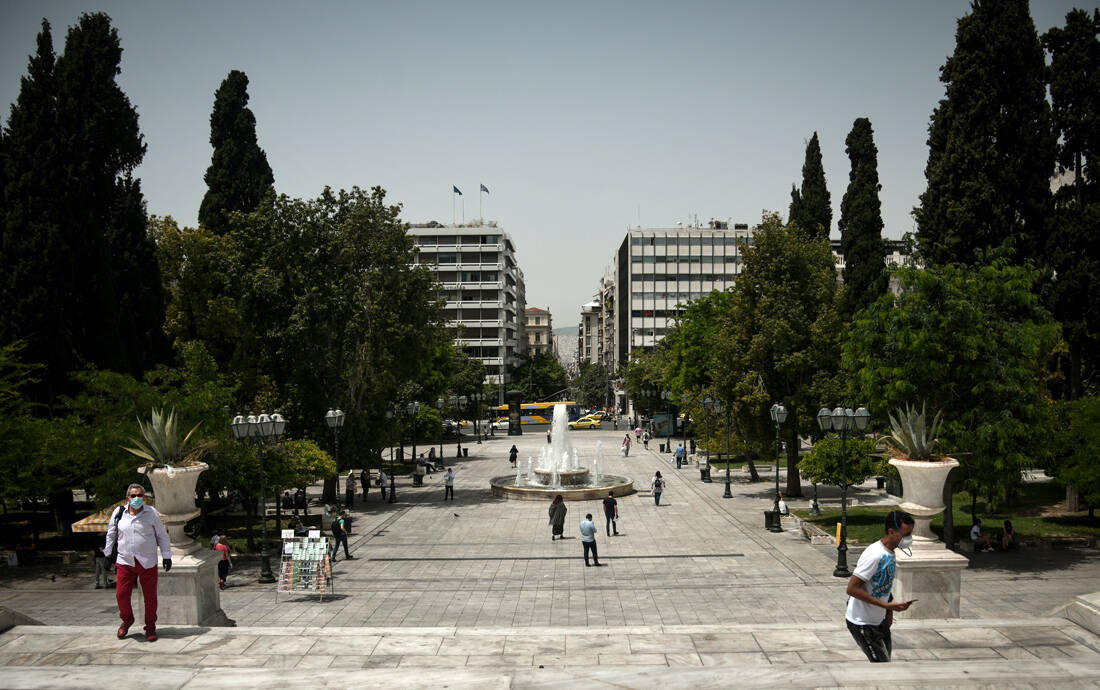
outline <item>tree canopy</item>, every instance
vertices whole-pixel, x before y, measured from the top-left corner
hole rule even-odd
[[[970,13],[958,20],[955,51],[942,67],[940,78],[947,92],[933,113],[928,136],[929,155],[926,167],[927,188],[914,212],[921,252],[928,263],[958,262],[970,265],[989,262],[989,252],[1020,262],[1042,252],[1045,242],[1045,227],[1050,211],[1049,179],[1054,165],[1055,142],[1046,90],[1044,54],[1026,0],[973,0]]]
[[[802,183],[800,189],[792,189],[792,198],[789,211],[788,221],[802,228],[813,235],[827,239],[831,230],[832,217],[831,198],[827,188],[819,139],[815,130],[806,147],[804,164],[802,170]]]
[[[213,149],[212,161],[204,176],[207,188],[199,209],[199,224],[217,234],[223,234],[228,230],[229,213],[254,211],[265,197],[273,193],[274,177],[265,153],[258,143],[256,131],[256,119],[248,105],[248,78],[244,72],[232,69],[215,93],[215,100],[210,119],[210,142]]]
[[[879,195],[880,187],[877,166],[877,148],[874,142],[872,125],[867,118],[856,118],[846,140],[846,149],[851,165],[849,184],[841,203],[841,217],[838,223],[841,236],[841,250],[845,263],[843,274],[845,289],[845,313],[848,318],[865,305],[875,300],[885,290],[886,282],[883,272],[885,265],[885,245],[882,238],[883,223]]]

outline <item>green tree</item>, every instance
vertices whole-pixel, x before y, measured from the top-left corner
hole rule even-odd
[[[845,261],[843,275],[845,286],[845,315],[849,317],[861,308],[877,299],[887,287],[883,272],[885,265],[885,245],[881,236],[883,225],[879,195],[881,189],[877,168],[877,148],[874,142],[872,124],[867,118],[857,118],[846,140],[846,149],[851,165],[849,184],[841,203],[841,216],[838,224],[841,236],[841,251]]]
[[[843,360],[853,399],[864,402],[877,424],[884,424],[887,413],[906,404],[926,404],[928,410],[943,411],[942,448],[947,454],[961,453],[966,486],[986,492],[994,504],[1005,500],[1020,480],[1020,470],[1041,454],[1045,413],[1045,363],[1059,340],[1059,328],[1033,292],[1039,272],[999,262],[973,270],[957,264],[920,270],[900,269],[900,295],[888,293],[857,315],[845,347]]]
[[[248,79],[244,72],[232,70],[216,91],[214,104],[210,119],[211,130],[210,141],[213,148],[212,161],[203,178],[208,187],[199,209],[199,224],[219,235],[228,231],[228,214],[234,212],[250,212],[256,209],[263,198],[273,193],[274,178],[265,153],[258,145],[256,130],[256,118],[248,106]]]
[[[538,352],[533,355],[521,355],[520,364],[513,370],[512,381],[512,387],[522,392],[524,401],[541,401],[569,387],[568,374],[554,355],[546,352]]]
[[[1062,401],[1055,403],[1052,413],[1053,439],[1048,467],[1056,477],[1066,484],[1075,486],[1083,503],[1087,506],[1090,520],[1095,518],[1095,509],[1100,503],[1100,464],[1096,460],[1100,452],[1100,397],[1091,396],[1071,401]]]
[[[49,403],[60,393],[73,391],[69,373],[90,364],[137,374],[169,356],[163,334],[163,297],[153,244],[145,232],[145,209],[139,183],[132,175],[145,153],[135,110],[116,82],[122,51],[119,38],[106,14],[84,14],[68,32],[64,53],[54,61],[48,23],[44,26],[5,135],[5,178],[2,270],[5,277],[1,330],[4,341],[23,338],[47,367],[35,399]]]
[[[827,187],[818,135],[815,130],[806,147],[804,164],[802,170],[802,182],[801,189],[792,189],[792,199],[789,211],[789,221],[809,232],[827,239],[830,233],[832,220],[831,197]]]
[[[970,14],[958,20],[955,51],[942,67],[940,79],[946,86],[946,94],[932,114],[928,140],[929,155],[926,167],[927,188],[914,212],[921,252],[927,262],[977,264],[986,262],[990,251],[1015,261],[1040,255],[1045,245],[1044,228],[1050,213],[1049,179],[1054,167],[1055,141],[1045,87],[1046,64],[1026,0],[973,0]]]
[[[1100,306],[1094,298],[1100,289],[1097,282],[1100,271],[1100,208],[1100,186],[1094,173],[1095,159],[1100,151],[1100,10],[1094,10],[1091,16],[1082,9],[1067,13],[1065,28],[1053,28],[1044,35],[1043,42],[1051,54],[1050,88],[1055,128],[1060,137],[1058,162],[1061,172],[1072,174],[1072,181],[1059,187],[1055,195],[1055,215],[1046,249],[1046,260],[1054,274],[1047,291],[1046,302],[1062,326],[1066,341],[1064,397],[1072,399],[1097,392],[1096,372],[1100,366]]]
[[[844,443],[837,435],[831,434],[816,441],[810,452],[800,459],[799,468],[805,477],[815,483],[839,486],[846,480],[849,486],[860,484],[872,476],[885,474],[886,470],[883,460],[876,452],[874,440],[849,437],[847,441],[847,459],[845,468],[843,456]]]
[[[743,270],[731,292],[733,305],[725,315],[721,330],[722,336],[715,344],[715,382],[723,400],[751,411],[744,415],[752,419],[739,428],[746,438],[764,448],[773,447],[775,430],[767,414],[772,403],[783,401],[789,413],[783,432],[787,448],[787,495],[801,496],[798,466],[799,436],[813,435],[816,423],[815,414],[824,401],[839,401],[840,389],[837,375],[842,332],[838,309],[838,291],[832,254],[828,241],[817,232],[807,232],[793,224],[785,226],[775,214],[765,216],[753,239],[753,243],[743,248]]]
[[[606,367],[595,363],[582,363],[577,377],[572,386],[575,400],[584,407],[604,409],[611,406],[615,399],[611,384],[611,377]]]

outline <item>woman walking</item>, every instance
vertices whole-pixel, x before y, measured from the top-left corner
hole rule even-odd
[[[512,467],[516,469],[518,458],[518,449],[514,443],[509,452],[509,460]]]
[[[631,444],[631,439],[629,434],[625,434],[622,443],[621,450],[623,457],[628,457],[630,452]]]
[[[664,485],[664,481],[660,471],[657,471],[654,476],[651,482],[651,491],[655,501],[655,505],[660,505],[660,500]]]
[[[558,494],[554,499],[549,509],[549,521],[552,527],[552,541],[556,538],[563,538],[564,523],[567,511],[562,495]]]
[[[221,553],[221,558],[218,563],[219,588],[224,590],[226,587],[226,581],[231,565],[231,559],[227,541],[223,535],[215,535],[211,540],[213,549]]]

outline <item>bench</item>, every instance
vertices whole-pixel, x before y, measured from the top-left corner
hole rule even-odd
[[[834,536],[829,534],[813,523],[808,521],[801,521],[800,530],[805,538],[813,545],[831,545],[835,544],[835,540]]]

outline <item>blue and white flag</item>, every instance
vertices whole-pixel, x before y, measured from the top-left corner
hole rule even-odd
[[[480,191],[485,193],[488,194],[489,192],[488,188],[483,184],[481,184],[480,187]]]
[[[462,192],[457,188],[458,187],[453,185],[453,193],[457,194],[461,196],[462,194]]]

